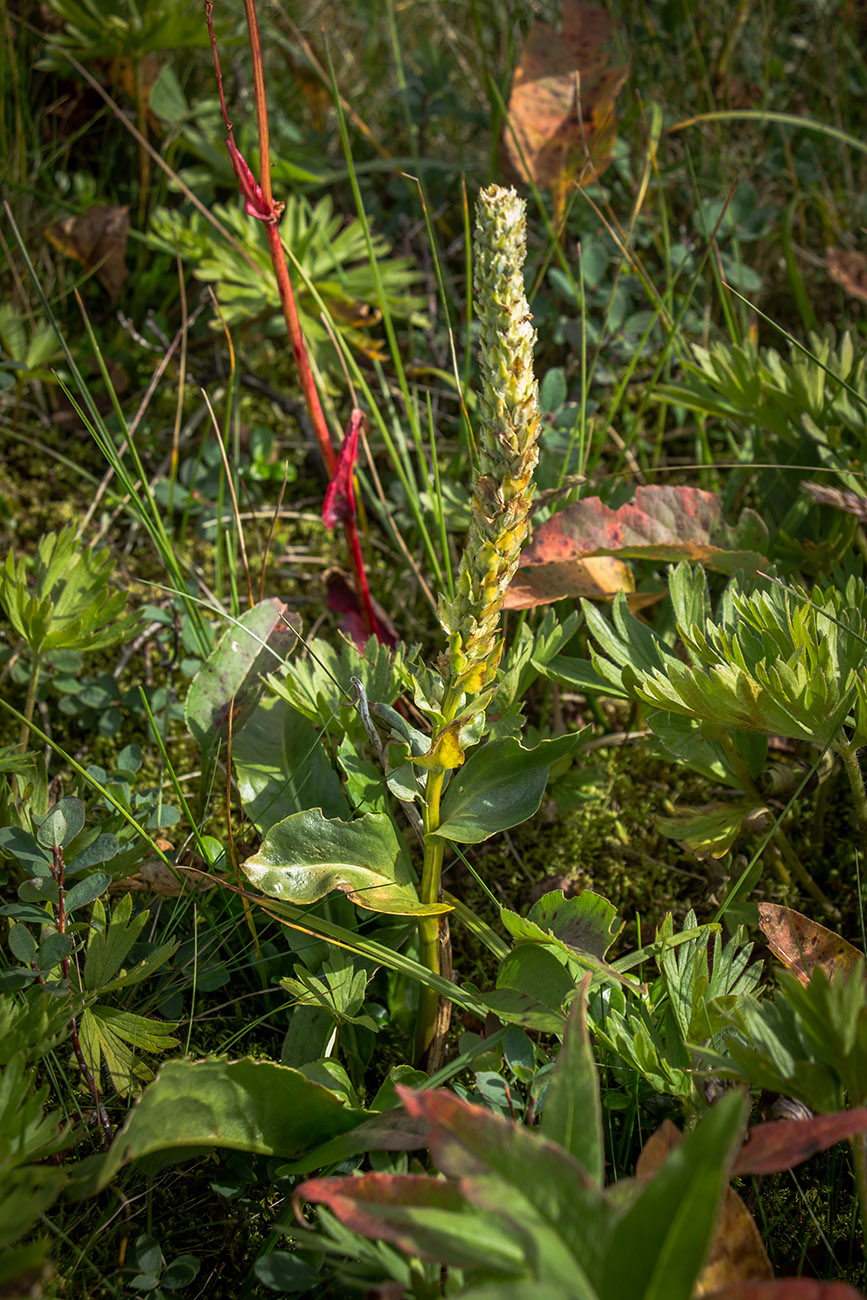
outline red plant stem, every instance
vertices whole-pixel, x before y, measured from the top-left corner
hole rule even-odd
[[[222,112],[227,131],[230,156],[250,213],[263,221],[282,308],[302,393],[327,473],[332,479],[338,465],[324,413],[312,373],[298,315],[296,302],[278,224],[283,205],[274,202],[271,184],[268,113],[260,39],[254,0],[244,0],[251,59],[259,144],[259,180],[257,184],[236,148],[224,96],[221,70],[213,26],[214,0],[206,0],[205,10],[214,61]],[[379,623],[374,610],[365,571],[355,518],[344,520],[344,530],[364,622],[368,632],[379,636]]]

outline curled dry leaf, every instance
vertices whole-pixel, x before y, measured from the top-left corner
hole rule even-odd
[[[850,295],[867,303],[867,255],[857,251],[832,247],[826,249],[825,265],[831,279],[838,284]]]
[[[829,978],[847,975],[865,961],[864,954],[837,934],[800,913],[780,905],[759,902],[759,924],[773,952],[805,986],[809,981],[812,971],[819,965]]]
[[[732,1283],[772,1279],[773,1271],[755,1222],[738,1194],[728,1186],[719,1214],[710,1255],[696,1283],[693,1297],[706,1297],[718,1292],[728,1296],[728,1288]],[[667,1120],[648,1140],[639,1157],[636,1168],[636,1178],[649,1179],[661,1168],[672,1151],[682,1143],[682,1135],[673,1123]]]
[[[69,216],[55,223],[44,232],[48,240],[63,253],[81,263],[87,271],[93,272],[101,285],[113,298],[119,295],[127,275],[125,260],[127,241],[130,226],[128,206],[115,206],[95,205],[79,217]]]
[[[503,133],[507,161],[521,180],[554,189],[574,183],[590,183],[608,167],[616,134],[614,100],[629,72],[628,66],[611,68],[603,46],[615,27],[603,8],[571,0],[562,0],[562,32],[540,22],[529,28],[514,76],[509,103],[509,121]]]

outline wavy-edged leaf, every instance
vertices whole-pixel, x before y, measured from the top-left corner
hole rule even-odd
[[[369,813],[351,822],[325,819],[320,809],[310,809],[295,814],[272,826],[257,853],[246,860],[242,868],[249,881],[267,895],[296,904],[311,904],[336,889],[344,892],[356,904],[368,910],[403,915],[438,915],[452,910],[447,904],[421,904],[418,900],[406,849],[387,814]]]

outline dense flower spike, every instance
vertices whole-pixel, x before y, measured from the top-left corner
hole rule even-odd
[[[526,252],[525,202],[512,190],[493,185],[482,192],[477,201],[474,249],[474,287],[480,330],[479,464],[474,481],[471,525],[460,565],[455,603],[440,602],[439,618],[450,639],[445,674],[447,687],[474,695],[492,681],[502,652],[499,623],[502,604],[529,529],[528,517],[534,489],[531,477],[537,462],[540,419],[537,384],[533,370],[533,349],[536,338],[524,290],[522,270]]]

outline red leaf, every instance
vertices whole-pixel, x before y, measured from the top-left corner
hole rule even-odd
[[[250,168],[232,139],[228,138],[225,142],[245,203],[245,210],[247,214],[264,221],[272,220],[276,214],[266,205],[263,193]]]
[[[634,582],[629,569],[623,562],[611,557],[598,557],[594,559],[578,560],[519,568],[509,586],[504,603],[506,609],[534,608],[566,597],[600,599],[611,598],[619,591],[634,593]]]
[[[323,521],[330,532],[341,522],[355,518],[355,511],[353,479],[354,468],[357,457],[359,434],[365,418],[362,412],[355,408],[351,415],[349,425],[339,452],[335,472],[326,492],[323,507]]]
[[[293,1207],[297,1218],[304,1224],[302,1206],[305,1201],[326,1205],[343,1224],[369,1238],[388,1241],[412,1255],[424,1253],[423,1223],[408,1213],[412,1206],[458,1213],[469,1211],[468,1203],[456,1184],[424,1175],[392,1175],[370,1173],[360,1176],[317,1178],[303,1183],[293,1193]]]
[[[729,528],[722,520],[721,500],[715,494],[694,488],[675,486],[641,486],[636,489],[634,501],[612,510],[598,498],[587,498],[563,509],[536,530],[521,558],[520,567],[546,565],[598,555],[612,555],[673,562],[683,559],[701,563],[714,570],[730,574],[741,568],[753,572],[767,563],[766,558],[751,546],[765,542],[766,534],[759,518],[752,511],[744,511],[738,529]],[[743,537],[750,549],[740,549],[738,533]]]
[[[357,595],[347,578],[340,570],[332,569],[325,576],[328,608],[333,612],[342,615],[339,621],[342,630],[353,642],[359,650],[363,650],[370,636]],[[391,647],[395,646],[399,639],[392,624],[377,602],[372,601],[376,623],[374,632],[380,642]]]
[[[764,1175],[788,1170],[842,1140],[867,1131],[867,1107],[816,1117],[810,1120],[774,1122],[760,1125],[748,1130],[747,1139],[736,1159],[731,1176],[749,1174]]]
[[[780,905],[759,903],[759,926],[766,936],[771,950],[806,986],[813,971],[818,965],[829,978],[849,975],[859,964],[864,965],[864,954],[837,934],[798,912]]]

